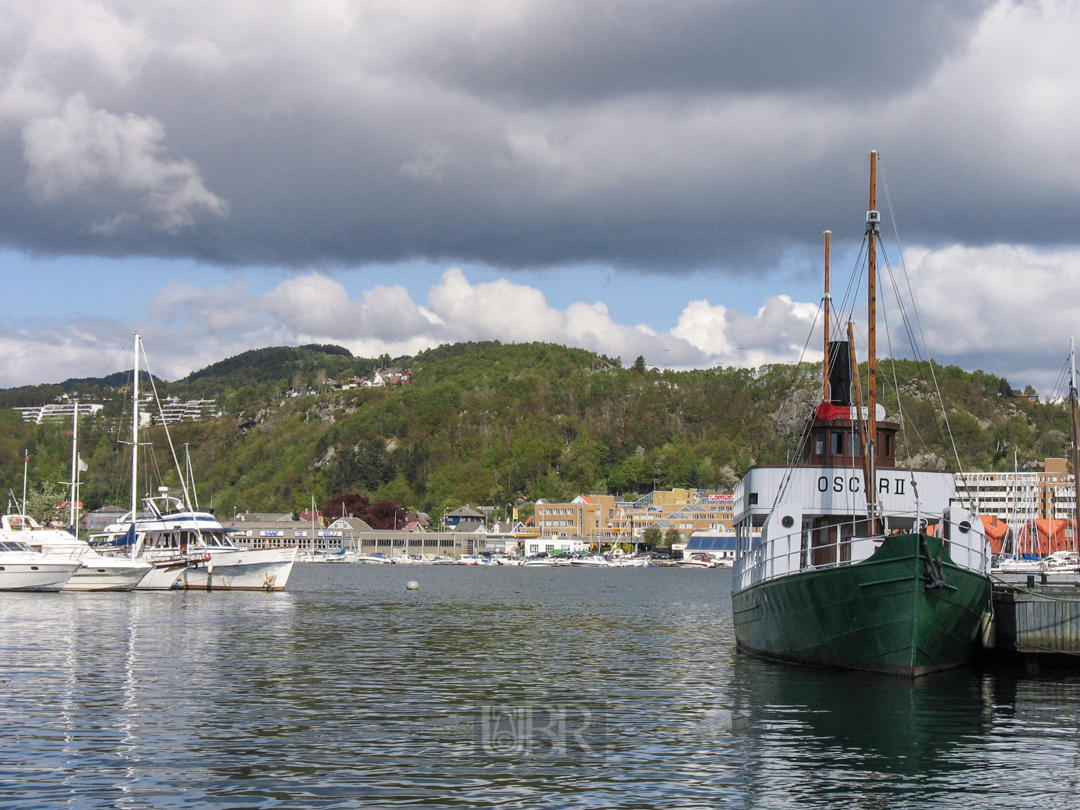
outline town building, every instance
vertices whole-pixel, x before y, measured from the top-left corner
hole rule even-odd
[[[13,409],[19,412],[24,422],[40,424],[49,421],[56,421],[73,418],[75,413],[76,401],[65,399],[59,402],[47,404],[42,406],[18,407]],[[83,418],[88,416],[92,418],[100,412],[104,406],[98,403],[78,402],[78,415]]]
[[[663,532],[675,529],[684,541],[697,531],[732,531],[733,521],[734,493],[685,489],[656,490],[632,502],[619,500],[609,495],[581,495],[567,503],[551,503],[541,499],[536,503],[535,514],[541,537],[574,538],[588,538],[595,542],[639,542],[647,529],[653,525]]]
[[[1072,474],[1068,473],[1066,459],[1049,458],[1042,462],[1032,465],[1025,465],[1026,469],[1009,472],[965,472],[956,474],[956,501],[969,506],[977,513],[986,517],[994,517],[1012,527],[1019,527],[1033,520],[1068,520],[1076,517],[1076,505]]]
[[[485,518],[484,514],[475,510],[468,506],[463,506],[444,514],[442,523],[447,528],[456,529],[461,525],[464,531],[464,526],[467,525],[474,528],[478,525],[483,525]]]
[[[283,548],[298,547],[302,554],[320,555],[381,553],[387,556],[418,555],[425,557],[470,555],[489,550],[485,534],[458,532],[415,532],[374,529],[361,519],[348,517],[337,519],[324,528],[318,521],[300,521],[287,514],[263,514],[243,513],[221,523],[238,544],[256,548]]]

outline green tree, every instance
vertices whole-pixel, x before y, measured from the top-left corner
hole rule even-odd
[[[682,537],[678,530],[674,528],[670,528],[664,533],[663,544],[667,547],[671,547],[677,543],[681,543]]]
[[[654,548],[661,546],[663,541],[663,534],[659,528],[655,526],[648,526],[643,533],[642,538],[644,543]]]
[[[640,374],[644,374],[646,370],[645,362],[643,356],[638,356],[632,366],[630,370]]]
[[[68,490],[58,483],[46,482],[39,488],[34,488],[28,491],[26,509],[30,516],[34,518],[43,525],[62,523],[65,519],[65,507],[68,497]]]

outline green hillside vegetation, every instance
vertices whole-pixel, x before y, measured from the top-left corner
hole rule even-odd
[[[631,495],[671,487],[731,487],[752,464],[782,464],[797,451],[801,429],[818,393],[818,368],[775,365],[754,370],[726,368],[678,372],[635,369],[587,351],[550,344],[503,345],[493,342],[438,347],[411,358],[355,358],[338,346],[250,351],[159,388],[161,395],[216,397],[222,417],[172,426],[173,445],[190,453],[201,504],[226,517],[236,511],[297,511],[347,492],[438,515],[461,504],[522,505],[541,497],[565,501],[584,491]],[[964,469],[1012,469],[1014,449],[1021,462],[1066,455],[1070,427],[1065,406],[1016,402],[1006,380],[982,371],[934,366],[954,439]],[[129,426],[118,427],[122,398],[117,388],[95,390],[96,398],[110,400],[106,415],[80,425],[80,454],[91,467],[82,477],[86,508],[129,503]],[[10,408],[0,410],[0,481],[6,492],[21,493],[24,448],[30,451],[30,486],[70,480],[70,424],[28,425]],[[905,424],[898,457],[917,467],[956,468],[927,365],[898,360],[895,366]],[[143,432],[147,492],[160,483],[178,486],[161,427]],[[363,375],[389,364],[413,370],[411,386],[324,391],[325,380]],[[882,400],[892,420],[897,414],[893,367],[885,360],[880,378]],[[288,395],[311,389],[322,393]]]

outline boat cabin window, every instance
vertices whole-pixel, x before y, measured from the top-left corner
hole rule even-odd
[[[860,437],[858,432],[853,432],[850,439],[851,451],[851,456],[857,456],[861,454]]]
[[[832,434],[832,444],[831,451],[833,455],[843,455],[844,434],[841,432],[834,432]]]
[[[819,431],[814,434],[814,453],[817,455],[823,455],[825,451],[825,441],[824,432]]]
[[[0,541],[0,550],[4,551],[21,552],[32,551],[32,549],[24,543],[15,541]]]
[[[156,537],[153,542],[153,548],[173,548],[177,547],[177,536],[171,532],[166,532]]]

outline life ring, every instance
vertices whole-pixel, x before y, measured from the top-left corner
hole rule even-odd
[[[205,553],[204,552],[203,558],[202,556],[203,561],[208,562],[211,560],[211,556],[209,552]]]

